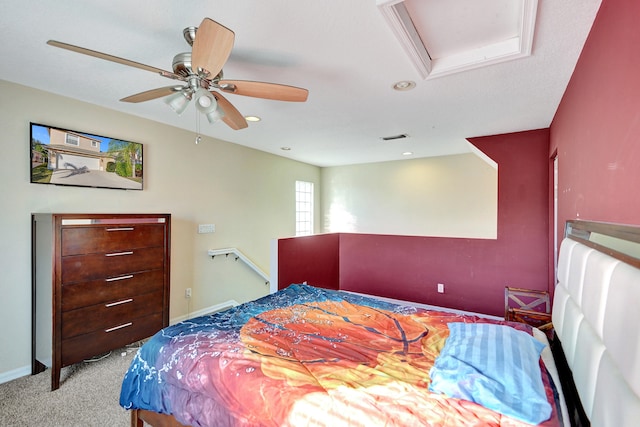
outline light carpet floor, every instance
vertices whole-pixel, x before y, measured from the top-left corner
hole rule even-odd
[[[63,368],[61,372],[61,384],[59,390],[51,391],[50,369],[36,375],[26,376],[0,385],[0,426],[54,427],[119,426],[125,427],[130,425],[130,413],[119,406],[119,396],[122,379],[137,349],[137,345],[114,351],[109,356],[97,361],[81,363]]]

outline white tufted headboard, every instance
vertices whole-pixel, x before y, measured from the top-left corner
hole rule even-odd
[[[567,235],[561,244],[558,266],[558,280],[554,294],[552,319],[556,335],[560,342],[568,365],[572,373],[576,388],[585,413],[593,426],[610,426],[619,427],[640,425],[640,263],[635,257],[618,251],[628,251],[620,246],[613,250],[595,242],[600,235],[614,235],[613,244],[619,245],[618,239],[632,240],[640,247],[640,227],[633,227],[571,220],[567,225]]]

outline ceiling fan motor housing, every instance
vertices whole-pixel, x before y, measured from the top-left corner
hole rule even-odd
[[[174,57],[172,65],[174,73],[180,75],[184,77],[188,77],[193,74],[191,59],[191,52],[184,52],[178,54]]]

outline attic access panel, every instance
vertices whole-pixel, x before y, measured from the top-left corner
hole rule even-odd
[[[421,76],[426,79],[463,71],[528,56],[531,54],[538,0],[488,0],[481,2],[473,0],[449,0],[445,2],[434,0],[377,0],[378,7]]]

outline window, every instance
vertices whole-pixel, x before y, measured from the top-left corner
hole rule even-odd
[[[79,146],[79,136],[67,133],[66,136],[66,144],[77,146]]]
[[[313,193],[314,185],[312,182],[296,181],[296,236],[313,235]]]

